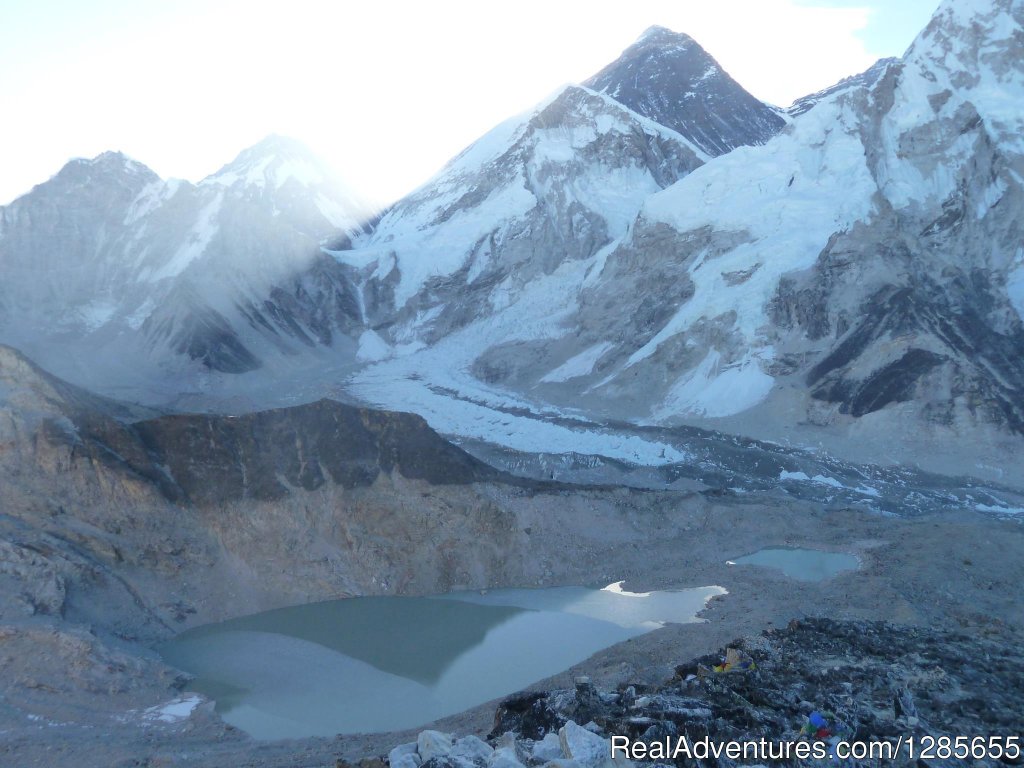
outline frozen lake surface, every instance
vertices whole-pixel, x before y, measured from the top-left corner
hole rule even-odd
[[[158,649],[166,661],[197,676],[189,688],[213,697],[224,720],[261,740],[396,730],[418,726],[512,692],[565,669],[604,648],[654,629],[666,622],[691,623],[710,597],[726,593],[720,586],[636,594],[621,590],[621,582],[602,589],[571,587],[456,593],[434,597],[373,597],[345,599],[280,609],[189,630]]]
[[[728,561],[732,565],[753,565],[771,567],[781,570],[785,575],[796,580],[812,582],[826,580],[844,572],[857,569],[860,564],[858,559],[851,554],[802,549],[775,548],[758,550],[758,552]]]

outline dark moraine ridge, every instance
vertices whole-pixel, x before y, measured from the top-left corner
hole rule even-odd
[[[172,501],[188,500],[203,505],[245,499],[272,501],[287,497],[290,487],[314,490],[329,482],[348,488],[371,486],[381,473],[399,472],[404,477],[442,485],[504,480],[511,483],[521,482],[484,464],[440,436],[418,415],[360,408],[325,399],[308,404],[235,416],[197,414],[169,415],[125,425],[107,418],[87,417],[79,427],[80,449],[103,461],[120,463],[157,484],[165,496]],[[48,433],[52,440],[68,439],[67,433],[54,423]]]

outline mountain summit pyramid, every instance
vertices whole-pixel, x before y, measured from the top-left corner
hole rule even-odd
[[[741,146],[763,144],[784,127],[785,119],[776,111],[747,92],[690,36],[655,25],[645,32],[613,62],[582,84],[607,95],[634,111],[679,133],[711,156],[721,155]]]

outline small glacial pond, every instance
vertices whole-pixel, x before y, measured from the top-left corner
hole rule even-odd
[[[188,630],[158,649],[167,662],[197,676],[188,687],[211,697],[224,720],[261,740],[396,730],[415,727],[512,692],[565,669],[604,648],[653,629],[666,622],[698,622],[696,615],[711,597],[726,593],[720,586],[645,593],[624,592],[618,583],[602,589],[581,588],[515,589],[458,593],[426,598],[388,597],[352,598],[281,609]]]
[[[812,582],[830,579],[841,573],[859,568],[860,561],[852,554],[793,548],[761,549],[752,554],[727,561],[729,565],[753,565],[770,567],[781,570],[785,575],[796,580]]]

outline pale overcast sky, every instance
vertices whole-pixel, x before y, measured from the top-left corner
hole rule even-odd
[[[424,181],[459,150],[506,117],[524,111],[564,83],[581,81],[615,58],[649,25],[658,24],[693,35],[748,91],[779,106],[866,68],[880,56],[901,55],[937,7],[938,0],[581,0],[352,2],[304,0],[265,3],[256,0],[0,0],[0,205],[54,174],[69,159],[120,149],[164,176],[200,180],[270,132],[303,139],[355,187],[380,202],[391,201]]]

